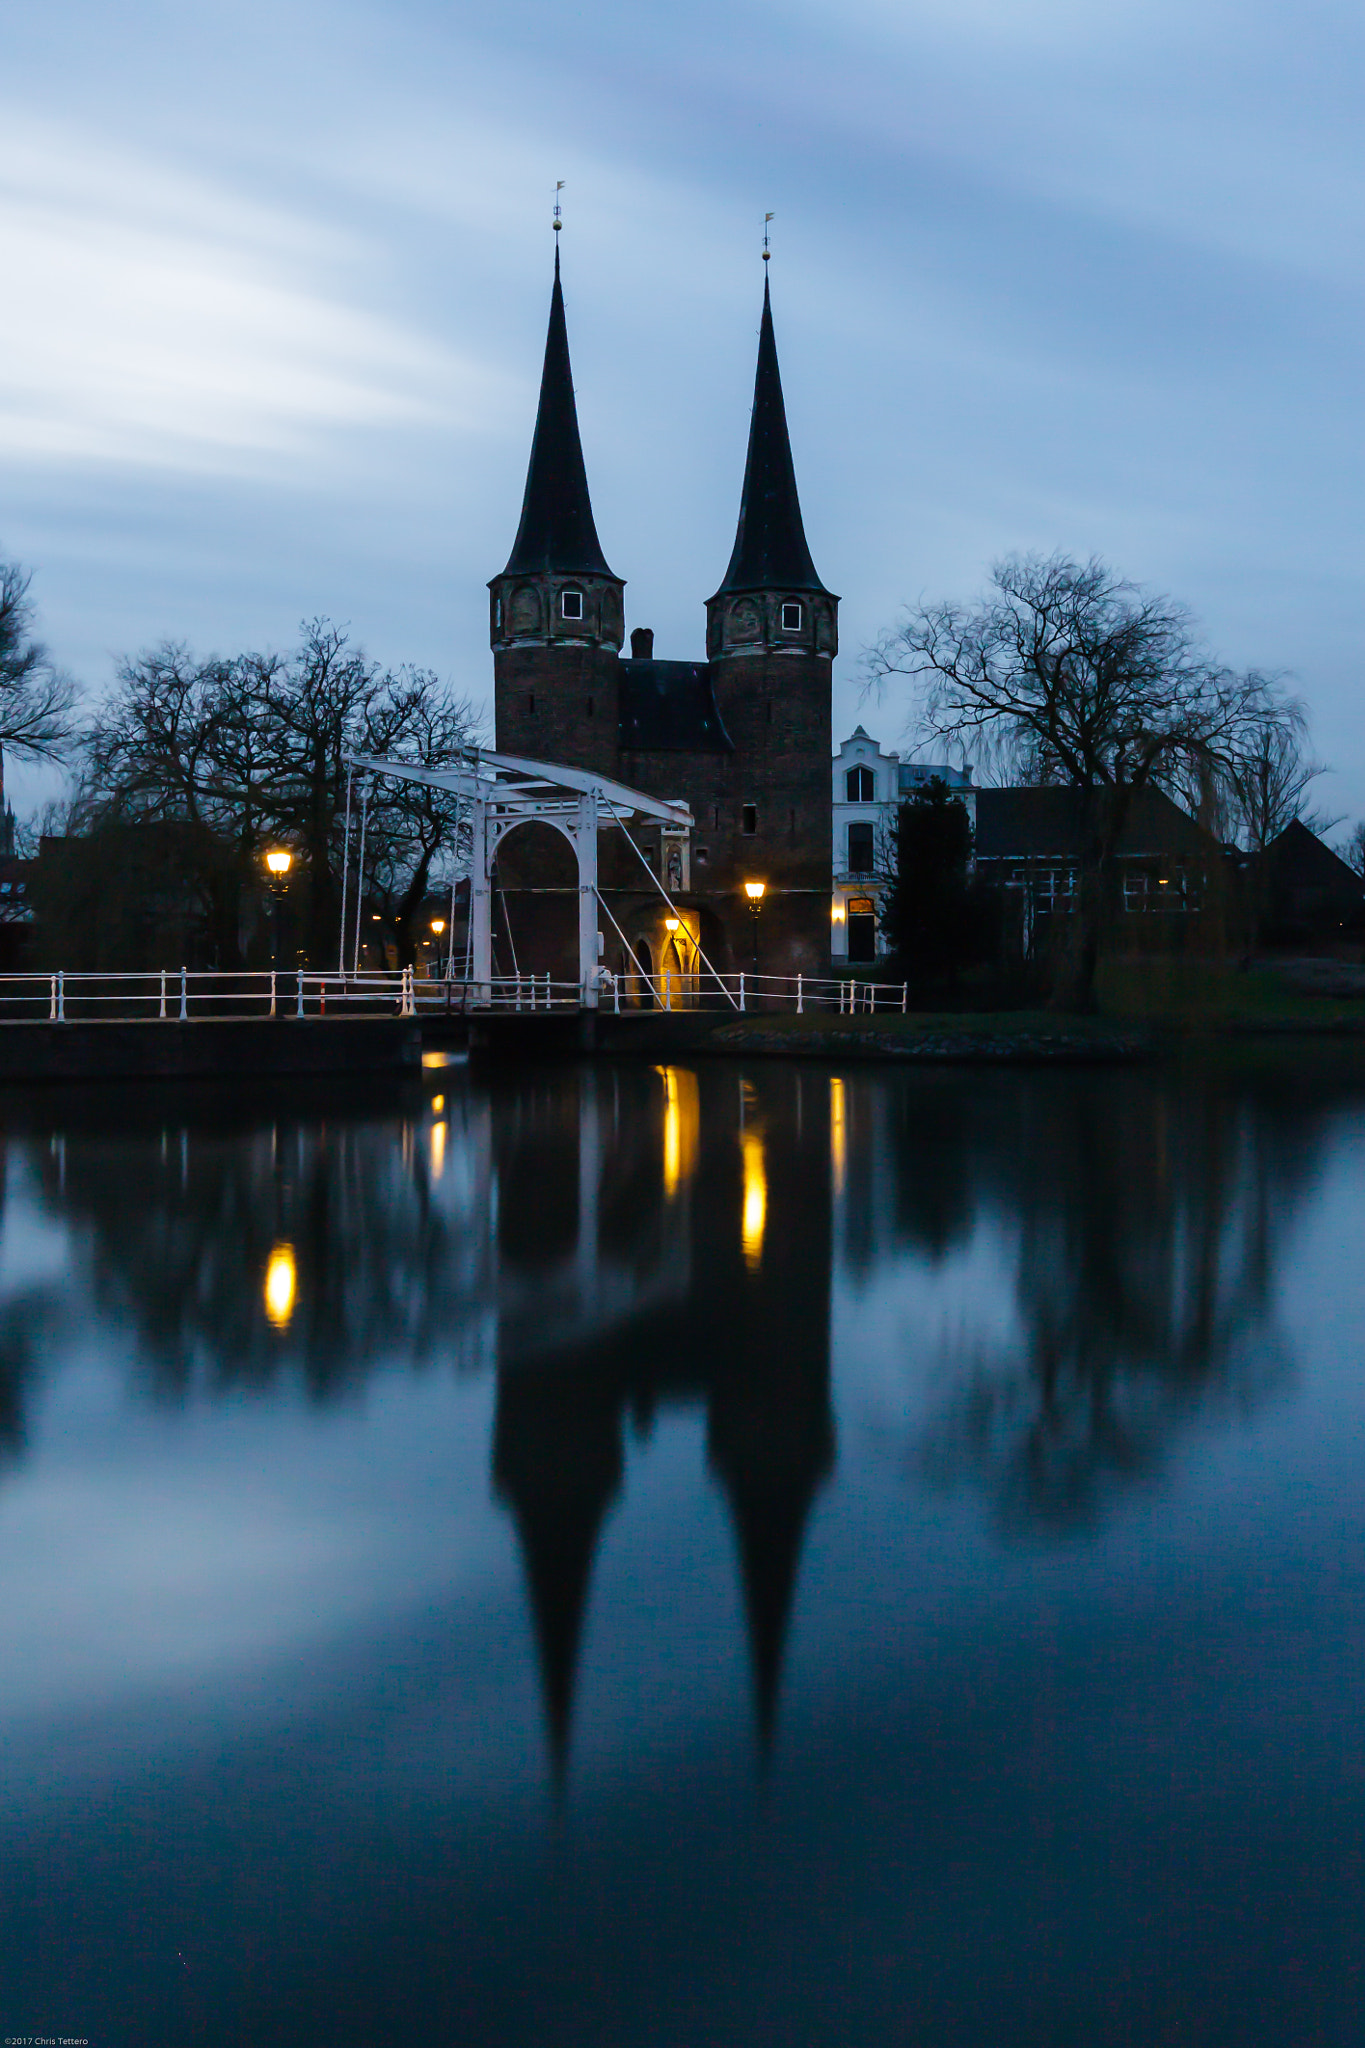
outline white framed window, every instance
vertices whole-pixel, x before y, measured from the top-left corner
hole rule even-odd
[[[561,616],[567,621],[582,621],[584,614],[584,603],[582,590],[573,588],[567,588],[561,591]]]
[[[848,770],[846,781],[847,797],[848,802],[871,802],[874,798],[875,780],[873,771],[864,765]]]
[[[856,822],[848,824],[847,833],[848,872],[852,874],[871,874],[874,870],[874,825],[870,822]]]
[[[781,607],[781,627],[784,632],[798,632],[802,630],[803,622],[803,606],[797,601],[784,601]]]

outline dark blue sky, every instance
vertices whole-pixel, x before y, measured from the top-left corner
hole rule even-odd
[[[53,650],[93,691],[108,686],[116,654],[173,635],[206,650],[289,642],[303,614],[342,617],[378,657],[430,664],[478,699],[489,690],[485,580],[502,565],[516,525],[548,299],[552,185],[566,179],[565,285],[586,457],[605,553],[627,582],[628,623],[655,626],[661,654],[693,655],[733,537],[759,313],[761,215],[774,209],[773,299],[806,522],[817,569],[845,599],[835,736],[857,720],[895,742],[908,707],[858,703],[858,651],[909,597],[971,593],[994,555],[1016,546],[1094,552],[1189,602],[1228,661],[1292,670],[1310,706],[1332,812],[1365,812],[1365,723],[1360,715],[1362,16],[1347,6],[1044,0],[845,0],[844,4],[464,5],[53,0],[7,23],[0,131],[0,548],[28,562]]]

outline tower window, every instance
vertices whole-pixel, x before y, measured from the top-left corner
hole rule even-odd
[[[503,602],[500,596],[495,599],[494,609],[495,619],[495,628],[501,632],[503,621]]]
[[[846,782],[848,802],[871,802],[874,797],[874,773],[864,765],[848,771]]]
[[[719,830],[721,826],[721,808],[718,804],[713,807],[713,825],[716,830]]]
[[[709,861],[709,849],[704,846],[697,846],[694,850],[693,855],[694,863],[698,865],[706,865]]]
[[[561,615],[567,621],[581,621],[584,615],[583,594],[579,589],[564,589],[561,593]]]
[[[586,701],[586,713],[587,717],[592,718],[595,714],[595,701],[593,697],[589,696]]]
[[[535,696],[533,691],[527,694],[527,700],[526,707],[528,715],[535,715]]]
[[[773,723],[773,704],[771,698],[766,701],[766,723],[770,725]]]
[[[803,607],[799,602],[784,601],[781,608],[781,627],[784,632],[799,632],[803,625]]]
[[[753,835],[757,833],[757,807],[751,804],[747,804],[742,807],[742,830],[745,835]]]

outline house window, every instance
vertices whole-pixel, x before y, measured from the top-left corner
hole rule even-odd
[[[849,802],[870,802],[874,800],[875,780],[872,770],[865,766],[860,766],[848,771],[846,779],[847,798]]]
[[[847,830],[848,850],[848,872],[856,874],[871,874],[874,867],[874,826],[871,822],[850,823]]]
[[[757,831],[757,807],[751,804],[747,804],[742,807],[742,830],[745,835],[754,835]]]
[[[799,602],[785,601],[781,608],[781,627],[784,632],[800,632],[803,624],[803,607]]]
[[[561,615],[567,621],[581,621],[584,615],[583,596],[582,590],[567,588],[561,592]]]

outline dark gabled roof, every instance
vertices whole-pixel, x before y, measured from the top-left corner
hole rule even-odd
[[[629,659],[619,662],[619,745],[625,750],[688,752],[733,752],[733,744],[723,724],[715,700],[708,663]]]
[[[781,589],[825,591],[815,571],[804,532],[783,400],[766,274],[752,416],[737,532],[729,566],[716,594]]]
[[[595,529],[578,426],[556,244],[554,280],[538,410],[519,527],[504,574],[561,573],[604,576],[617,580],[605,561]]]
[[[1326,892],[1358,904],[1365,890],[1365,880],[1359,875],[1300,820],[1295,820],[1266,847],[1265,859],[1278,886]]]
[[[1082,851],[1081,813],[1082,793],[1071,787],[1033,787],[1025,788],[979,788],[976,793],[975,851],[978,859],[1079,859]],[[1116,850],[1121,858],[1185,856],[1205,858],[1220,851],[1219,844],[1160,790],[1146,787],[1135,795]]]

